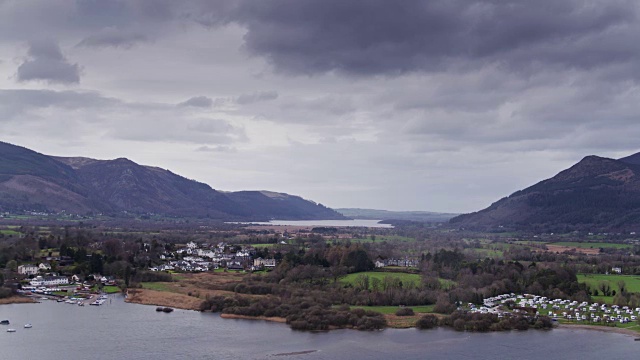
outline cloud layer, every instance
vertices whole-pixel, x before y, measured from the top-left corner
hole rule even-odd
[[[124,156],[146,164],[164,167],[224,190],[263,189],[296,193],[331,206],[432,210],[454,212],[476,210],[516,190],[552,175],[587,155],[620,156],[639,151],[640,125],[640,55],[638,3],[634,1],[543,0],[539,1],[381,0],[147,1],[88,0],[28,2],[8,0],[0,2],[0,70],[8,76],[0,77],[0,139],[57,155],[111,158]]]

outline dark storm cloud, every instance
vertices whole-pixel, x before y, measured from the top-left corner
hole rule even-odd
[[[210,98],[205,96],[196,96],[178,104],[178,106],[186,107],[190,106],[192,107],[196,107],[207,108],[212,106],[214,101]]]
[[[66,59],[57,43],[51,40],[30,41],[29,45],[28,58],[18,67],[17,74],[18,81],[29,81],[34,80],[45,81],[51,83],[72,84],[80,82],[80,67],[77,63],[73,64]]]
[[[226,20],[239,23],[246,27],[245,46],[250,53],[266,57],[279,71],[300,74],[316,74],[335,70],[356,74],[380,74],[391,75],[415,71],[440,71],[455,65],[463,68],[496,62],[513,70],[519,70],[523,67],[535,69],[539,64],[586,68],[607,64],[633,61],[639,54],[639,45],[625,41],[637,35],[637,3],[630,1],[585,2],[580,0],[500,1],[437,0],[433,1],[412,0],[398,1],[374,0],[347,1],[337,0],[305,0],[295,1],[274,0],[270,1],[244,1],[228,12]]]

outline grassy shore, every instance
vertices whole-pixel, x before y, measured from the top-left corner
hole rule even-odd
[[[228,295],[233,295],[234,293],[230,291],[222,290],[226,285],[240,281],[245,274],[228,272],[226,273],[201,273],[173,275],[174,282],[155,282],[141,283],[142,288],[132,289],[128,290],[127,302],[151,305],[164,306],[190,310],[199,310],[200,306],[207,296]]]
[[[258,317],[251,316],[232,314],[224,314],[224,313],[220,315],[221,318],[230,319],[240,319],[257,320],[272,321],[270,322],[286,323],[286,319],[281,317],[274,317],[256,316]]]
[[[0,305],[3,304],[10,304],[29,303],[36,303],[37,301],[32,298],[23,296],[14,295],[9,297],[0,299]]]
[[[125,301],[128,302],[146,305],[152,305],[169,307],[190,310],[199,310],[202,302],[202,299],[201,299],[186,295],[177,293],[172,293],[161,291],[145,289],[130,289],[127,293],[127,297]]]

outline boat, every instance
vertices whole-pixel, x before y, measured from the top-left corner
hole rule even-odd
[[[163,307],[157,307],[156,310],[158,312],[162,312],[163,311]]]
[[[80,302],[79,300],[78,305],[79,306],[85,306],[84,302]]]
[[[16,329],[10,328],[11,329],[7,329],[7,332],[16,332]]]
[[[168,313],[172,312],[175,309],[168,307],[164,307],[162,310],[163,312]]]
[[[0,323],[0,325],[8,325],[10,324],[9,320],[8,320],[4,319],[6,320],[1,320]]]
[[[25,328],[32,328],[32,324],[28,323],[29,324],[25,324],[24,327]]]

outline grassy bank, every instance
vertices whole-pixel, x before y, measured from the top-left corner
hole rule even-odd
[[[0,299],[0,305],[3,304],[10,304],[29,303],[36,303],[37,301],[32,298],[23,296],[19,296],[15,295],[9,297]]]

